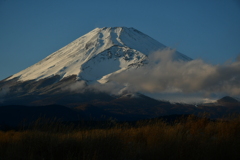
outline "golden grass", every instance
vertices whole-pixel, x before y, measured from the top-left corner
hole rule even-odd
[[[73,128],[68,126],[61,130],[59,128],[56,130],[53,125],[48,125],[52,127],[44,130],[36,129],[21,131],[14,131],[0,132],[0,160],[47,160],[99,160],[103,159],[120,160],[138,160],[181,159],[201,160],[224,159],[239,159],[240,155],[240,118],[233,119],[229,121],[220,121],[212,122],[204,118],[196,119],[190,115],[185,122],[177,122],[171,125],[159,120],[152,121],[148,123],[137,124],[137,127],[130,127],[130,125],[117,125],[116,127],[105,129],[88,129],[84,130]]]

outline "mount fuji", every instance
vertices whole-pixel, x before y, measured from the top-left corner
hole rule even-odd
[[[105,89],[113,84],[110,90],[116,88],[118,79],[111,78],[123,74],[126,79],[133,78],[139,81],[145,74],[141,72],[152,72],[155,74],[159,74],[159,66],[164,67],[163,59],[158,60],[158,57],[154,55],[162,51],[168,51],[169,48],[137,30],[133,28],[120,27],[106,28],[97,28],[79,38],[30,67],[5,79],[0,82],[0,130],[7,126],[16,126],[21,122],[30,124],[40,117],[59,119],[61,121],[71,121],[105,120],[112,118],[122,121],[128,121],[153,118],[169,115],[190,114],[198,115],[206,112],[211,114],[211,118],[217,118],[234,113],[240,113],[240,102],[230,97],[225,97],[214,103],[202,104],[196,105],[177,103],[172,103],[165,101],[161,101],[147,96],[139,92],[132,92],[128,85],[123,83],[120,89],[116,90],[117,94]],[[192,59],[176,51],[174,52],[162,52],[166,54],[172,55],[167,57],[166,62],[167,64],[170,56],[172,62],[187,62],[192,60]],[[154,63],[152,61],[153,57],[157,59]],[[154,68],[155,63],[157,67]]]
[[[0,103],[5,104],[12,104],[14,103],[27,104],[31,102],[31,104],[38,103],[43,99],[48,104],[57,102],[50,100],[49,96],[61,99],[63,92],[62,88],[67,87],[75,82],[84,81],[87,85],[95,83],[103,84],[108,83],[110,76],[138,68],[148,64],[148,56],[155,51],[163,50],[169,48],[143,33],[133,28],[121,27],[105,27],[103,28],[97,28],[82,36],[64,47],[53,53],[44,59],[30,67],[5,79],[0,82]],[[189,61],[192,59],[176,51],[172,56],[173,60],[182,61]],[[71,100],[78,101],[80,97],[76,98],[72,94]],[[84,99],[82,94],[80,100]],[[110,97],[106,96],[105,98],[109,99]],[[100,95],[96,95],[97,98]],[[69,97],[70,94],[66,95]]]

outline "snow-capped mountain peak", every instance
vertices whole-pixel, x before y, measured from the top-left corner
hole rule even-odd
[[[105,83],[109,75],[118,73],[128,69],[134,66],[138,66],[143,64],[149,54],[155,51],[166,48],[166,46],[137,30],[133,28],[121,27],[105,27],[103,28],[97,28],[84,35],[62,48],[30,67],[14,75],[7,79],[8,80],[15,78],[19,81],[34,80],[38,80],[51,77],[58,75],[63,78],[73,75],[77,75],[77,78],[89,81],[98,81],[101,83]],[[178,58],[184,60],[191,60],[188,57],[180,53],[176,52]]]

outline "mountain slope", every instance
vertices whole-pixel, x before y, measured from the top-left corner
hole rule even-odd
[[[148,55],[154,51],[166,48],[167,47],[148,36],[133,28],[119,27],[110,28],[104,27],[106,28],[97,28],[79,38],[57,51],[47,57],[41,61],[26,69],[14,75],[6,80],[10,80],[16,78],[20,81],[34,80],[38,80],[51,77],[58,75],[62,78],[60,79],[73,75],[77,75],[77,78],[90,81],[100,80],[104,76],[112,73],[117,71],[119,72],[123,71],[127,69],[131,66],[137,66],[141,65]],[[184,60],[190,60],[190,58],[180,53],[176,52],[173,58]]]
[[[84,87],[93,84],[104,84],[109,82],[109,77],[143,66],[148,65],[148,56],[155,51],[167,49],[167,47],[157,41],[137,30],[133,28],[121,27],[106,27],[104,28],[97,28],[79,38],[55,52],[39,62],[20,72],[15,74],[10,77],[0,81],[0,105],[11,105],[15,104],[28,105],[36,105],[61,104],[69,106],[69,103],[79,103],[92,101],[93,99],[101,96],[102,100],[111,99],[111,96],[104,93],[94,93],[94,91],[87,92],[89,93],[84,95],[85,90],[78,86],[80,85]],[[192,59],[178,52],[173,52],[172,59],[180,61],[188,61]],[[85,95],[91,95],[90,98]]]

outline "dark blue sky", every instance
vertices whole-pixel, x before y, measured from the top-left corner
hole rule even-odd
[[[87,1],[71,0],[0,0],[0,80],[18,72],[32,65],[79,37],[97,27],[111,27],[120,26],[133,27],[139,30],[166,45],[176,49],[186,55],[194,59],[200,58],[209,63],[217,64],[226,62],[228,60],[234,60],[240,52],[240,0],[185,0],[181,1],[177,0],[134,0],[123,0],[119,1],[109,0],[91,0]]]

